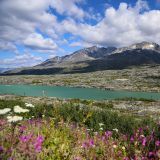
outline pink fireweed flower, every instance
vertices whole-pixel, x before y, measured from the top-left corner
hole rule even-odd
[[[89,142],[89,145],[92,147],[94,147],[94,140],[92,138]]]
[[[132,136],[131,135],[130,141],[133,142],[134,141],[134,137]]]
[[[145,146],[146,146],[146,145],[147,140],[145,136],[142,141],[142,145]]]
[[[25,142],[24,143],[29,141],[31,139],[32,135],[32,134],[28,135],[23,135],[19,137],[21,138],[19,138],[21,142]]]
[[[25,131],[27,127],[25,126],[20,126],[19,128],[19,132],[24,132]]]
[[[88,146],[87,142],[83,142],[82,144],[82,148],[88,148]]]
[[[42,144],[44,140],[43,136],[38,136],[34,145],[36,153],[37,152],[41,152],[42,148]]]
[[[148,156],[150,157],[150,158],[155,156],[155,153],[153,152],[149,152]]]
[[[160,141],[158,139],[155,143],[156,146],[160,146]]]
[[[139,132],[142,132],[144,130],[141,128],[139,128]]]
[[[105,136],[102,136],[101,140],[102,139],[103,142],[105,140]]]
[[[0,146],[0,153],[4,151],[2,150],[4,150],[2,146]]]
[[[110,131],[106,131],[105,134],[106,137],[108,138],[112,136],[112,132]]]

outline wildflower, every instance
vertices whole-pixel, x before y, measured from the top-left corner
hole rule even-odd
[[[144,137],[142,141],[142,145],[145,146],[147,141],[148,140]]]
[[[118,133],[118,129],[116,128],[112,130],[116,132]]]
[[[98,135],[98,132],[94,132],[94,135]]]
[[[149,152],[149,155],[147,156],[151,157],[149,158],[154,157],[154,152]]]
[[[111,135],[112,137],[112,132],[110,131],[106,131],[105,134],[105,135],[108,139]]]
[[[19,136],[21,137],[19,138],[21,142],[26,142],[30,140],[31,136],[32,135],[25,136],[27,135],[21,135],[23,136]]]
[[[137,130],[141,133],[143,130],[144,129],[140,128]]]
[[[156,153],[157,157],[160,158],[160,148]]]
[[[113,145],[113,148],[116,149],[117,147],[117,145]]]
[[[103,132],[103,128],[102,127],[98,130],[102,130]]]
[[[7,116],[8,123],[9,122],[15,122],[20,121],[24,118],[23,117],[19,116]]]
[[[122,150],[125,150],[125,148],[126,147],[122,146]]]
[[[45,139],[41,136],[38,136],[36,140],[36,142],[34,146],[35,146],[35,151],[37,152],[41,152],[42,148],[42,144],[44,140]]]
[[[134,137],[132,136],[131,135],[130,141],[133,142],[134,141]]]
[[[19,128],[19,132],[24,132],[24,131],[26,128],[26,126],[20,126]]]
[[[156,146],[160,146],[160,141],[158,139],[155,143]]]
[[[82,148],[87,148],[88,147],[87,142],[83,142],[85,143],[82,143]]]
[[[29,112],[29,110],[28,109],[24,109],[19,106],[14,106],[14,112],[17,113],[22,113]]]
[[[99,123],[100,128],[101,126],[105,126],[104,125],[103,123]]]
[[[4,147],[0,146],[0,153],[3,152],[3,148]]]
[[[25,103],[26,108],[27,107],[34,108],[35,106],[33,104],[29,103]]]
[[[140,135],[140,138],[144,138],[145,136],[144,135]]]
[[[94,147],[94,140],[92,138],[89,142],[89,145],[92,147]]]
[[[0,109],[0,115],[2,115],[6,114],[12,110],[9,108],[3,108],[5,109]]]

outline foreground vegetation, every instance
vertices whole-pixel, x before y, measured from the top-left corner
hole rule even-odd
[[[79,103],[79,100],[62,101],[59,103],[51,103],[53,104],[42,103],[34,105],[20,100],[0,100],[0,159],[11,159],[15,160],[28,159],[51,159],[59,160],[63,159],[80,160],[91,160],[95,159],[104,160],[111,160],[113,159],[118,160],[141,159],[145,160],[150,159],[160,159],[160,125],[150,118],[134,116],[130,114],[124,114],[113,109],[112,103],[104,104],[99,102],[83,101],[83,103]]]

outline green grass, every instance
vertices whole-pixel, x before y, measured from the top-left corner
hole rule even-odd
[[[75,99],[62,104],[62,100],[61,102],[55,105],[48,105],[44,103],[38,105],[37,104],[35,108],[30,108],[30,112],[28,113],[18,114],[27,118],[33,117],[36,118],[40,118],[44,116],[47,118],[56,118],[58,122],[60,119],[64,119],[66,121],[75,122],[81,125],[81,124],[95,131],[98,131],[100,127],[99,128],[99,123],[103,123],[103,130],[111,130],[115,128],[119,129],[120,133],[125,133],[132,134],[134,130],[140,127],[145,126],[147,125],[151,127],[155,124],[153,120],[151,118],[134,116],[128,113],[129,114],[124,114],[119,112],[114,109],[113,108],[113,104],[111,103],[105,103],[89,101],[81,101],[81,104],[79,100]],[[16,105],[20,105],[21,107],[25,108],[24,102],[23,102],[19,100],[12,101],[14,100],[0,100],[0,108],[12,108]]]

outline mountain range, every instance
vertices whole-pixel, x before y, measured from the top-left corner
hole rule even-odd
[[[134,44],[130,46],[121,48],[111,47],[106,48],[94,46],[89,48],[85,48],[77,51],[69,55],[63,56],[61,57],[57,56],[53,58],[47,60],[42,63],[32,67],[21,68],[7,71],[2,74],[7,75],[11,75],[32,74],[38,75],[45,74],[70,73],[79,73],[111,69],[122,69],[127,68],[133,66],[138,66],[152,64],[160,64],[160,47],[158,44],[150,42],[143,42],[135,44]]]
[[[0,73],[3,73],[10,70],[13,70],[13,68],[0,68]]]

